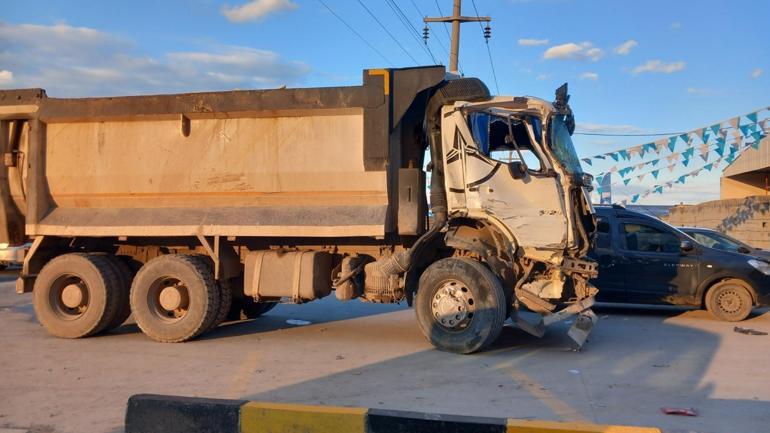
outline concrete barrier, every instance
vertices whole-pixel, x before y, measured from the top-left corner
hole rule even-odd
[[[561,422],[436,414],[392,410],[291,404],[141,394],[132,396],[128,403],[125,425],[125,433],[382,433],[538,433],[661,433],[658,428],[589,424],[591,423]]]

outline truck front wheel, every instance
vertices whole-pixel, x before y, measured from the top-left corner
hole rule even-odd
[[[415,302],[417,320],[421,330],[428,340],[438,349],[450,352],[467,354],[482,350],[496,340],[502,330],[506,315],[506,304],[504,292],[499,279],[486,267],[477,261],[466,258],[447,258],[438,261],[429,266],[421,276]]]
[[[146,263],[134,278],[130,295],[131,309],[138,326],[148,337],[161,342],[182,342],[193,338],[208,330],[219,314],[220,290],[214,279],[213,272],[203,259],[197,256],[173,254],[158,257]]]

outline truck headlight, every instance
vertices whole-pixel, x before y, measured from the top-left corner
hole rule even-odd
[[[770,276],[770,263],[754,259],[750,259],[749,261],[748,259],[748,264],[755,268],[757,270],[765,275],[766,275]]]

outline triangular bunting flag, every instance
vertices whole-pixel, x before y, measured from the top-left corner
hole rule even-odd
[[[684,134],[680,134],[679,136],[684,142],[689,144],[689,134],[685,133]]]
[[[689,159],[684,159],[681,161],[684,167],[688,166],[689,162]]]
[[[685,182],[686,175],[684,175],[680,176],[677,180],[677,183],[681,183],[684,184]]]
[[[636,203],[638,200],[640,196],[639,194],[635,194],[634,196],[633,194],[631,201],[632,203]]]
[[[625,185],[628,185],[630,183],[631,179],[624,179],[623,181]]]
[[[740,116],[738,116],[728,121],[731,127],[735,129],[738,129],[740,125]]]
[[[746,116],[751,122],[756,123],[757,121],[757,112],[752,112],[754,113],[747,114]]]
[[[714,163],[710,163],[706,165],[705,164],[703,168],[709,171],[711,171],[714,165]]]
[[[661,194],[662,194],[663,188],[662,186],[659,186],[654,189],[654,192]]]
[[[618,153],[616,152],[612,152],[614,153],[610,153],[609,156],[616,161],[618,161]]]
[[[655,179],[657,179],[659,172],[659,170],[653,170],[651,173]]]
[[[596,159],[606,160],[606,156],[604,155],[598,155],[593,157]]]
[[[744,137],[747,137],[749,134],[749,126],[747,125],[741,125],[740,128],[740,130]]]
[[[653,166],[657,166],[660,161],[660,159],[654,159],[656,160],[652,160],[651,162]]]
[[[589,165],[592,165],[591,158],[584,158],[580,160],[582,161]]]
[[[664,148],[668,142],[666,139],[660,139],[655,142],[655,152],[659,154]]]
[[[644,178],[646,174],[642,174],[638,176],[637,175],[637,180],[641,182]]]
[[[706,143],[708,140],[709,136],[707,130],[708,132],[708,128],[705,127],[701,129],[700,136],[703,142]]]
[[[711,131],[712,129],[713,134],[717,135],[720,129],[720,124],[715,124],[711,126]]]
[[[693,156],[694,152],[694,147],[691,147],[682,153],[683,158],[685,159],[689,159]]]
[[[673,152],[675,148],[677,137],[675,136],[673,136],[669,138],[669,140],[668,147],[671,152]]]
[[[667,167],[670,172],[673,172],[675,170],[676,166],[676,164],[672,164]]]

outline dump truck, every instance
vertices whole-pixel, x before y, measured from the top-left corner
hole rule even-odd
[[[334,293],[338,300],[410,304],[423,335],[438,349],[464,354],[482,350],[496,339],[508,318],[529,333],[541,336],[549,324],[573,316],[569,335],[581,346],[597,317],[590,310],[596,290],[588,281],[596,275],[596,263],[585,259],[596,227],[588,193],[592,178],[583,172],[571,139],[575,124],[565,84],[552,103],[533,97],[493,96],[481,80],[448,74],[443,66],[364,70],[361,86],[231,91],[164,95],[64,99],[48,97],[43,89],[0,90],[0,148],[4,157],[0,173],[0,242],[19,245],[32,240],[16,284],[17,293],[31,292],[37,319],[50,334],[68,339],[91,336],[118,327],[131,315],[145,335],[160,342],[182,342],[195,338],[227,320],[259,317],[278,303],[306,303]]]

